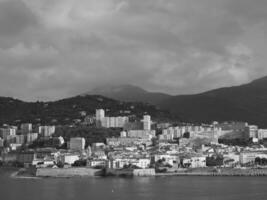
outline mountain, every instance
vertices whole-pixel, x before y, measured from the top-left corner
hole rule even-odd
[[[93,90],[88,94],[99,94],[114,99],[135,102],[133,101],[146,102],[168,111],[174,116],[179,119],[183,119],[183,121],[194,122],[201,122],[208,123],[214,121],[245,121],[256,124],[262,127],[267,127],[267,77],[264,77],[243,85],[230,87],[221,88],[194,95],[181,95],[173,96],[163,93],[149,92],[138,87],[129,85],[114,86],[100,87]]]
[[[224,121],[245,121],[256,124],[262,127],[267,127],[267,76],[253,81],[250,83],[238,86],[222,88],[194,95],[180,95],[172,97],[160,103],[160,108],[168,110],[173,114],[180,117],[185,120],[199,122]]]
[[[140,117],[145,113],[149,113],[155,119],[165,119],[170,116],[168,112],[163,111],[159,110],[156,106],[140,102],[125,102],[117,101],[112,99],[97,95],[85,95],[83,96],[77,96],[56,101],[50,102],[26,102],[16,99],[4,97],[0,97],[0,125],[5,123],[8,124],[18,124],[22,122],[27,122],[49,124],[70,124],[76,119],[84,119],[81,115],[81,111],[85,111],[89,115],[94,115],[97,108],[102,108],[106,109],[106,113],[108,116],[129,115],[134,115]],[[123,113],[123,111],[127,111],[127,114]]]
[[[139,87],[131,85],[119,85],[115,86],[108,86],[98,87],[87,93],[86,94],[96,95],[100,95],[114,99],[122,101],[133,102],[142,102],[149,103],[154,105],[158,105],[162,102],[171,97],[170,95],[162,93],[150,92],[147,91]]]
[[[98,88],[90,92],[90,94],[100,94],[104,96],[86,94],[74,97],[51,102],[25,102],[17,99],[0,97],[0,124],[4,123],[23,122],[30,122],[51,123],[52,121],[59,124],[69,124],[75,119],[81,119],[80,111],[85,111],[90,115],[94,114],[96,108],[104,108],[108,110],[107,115],[121,115],[120,111],[127,110],[131,111],[132,115],[140,116],[146,112],[152,115],[153,119],[166,119],[174,117],[177,119],[181,119],[186,122],[199,122],[226,121],[246,121],[252,124],[260,125],[259,126],[267,129],[267,77],[255,80],[250,83],[238,86],[221,88],[194,95],[181,95],[173,96],[161,93],[155,93],[146,91],[138,87],[129,85],[119,86],[113,86]],[[110,99],[113,98],[118,100]]]

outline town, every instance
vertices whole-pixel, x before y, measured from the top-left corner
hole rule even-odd
[[[69,126],[83,126],[92,127],[99,132],[103,130],[113,130],[118,131],[118,136],[107,136],[104,141],[100,140],[90,143],[83,137],[71,137],[67,138],[65,134],[56,133],[59,127],[55,125],[45,125],[26,123],[22,123],[18,126],[4,124],[0,130],[0,136],[1,166],[11,166],[20,168],[17,175],[28,175],[42,177],[100,176],[155,176],[178,175],[267,175],[267,150],[266,145],[267,129],[261,129],[255,125],[251,125],[245,122],[213,122],[209,124],[197,124],[154,121],[148,113],[144,114],[142,119],[132,118],[128,116],[105,116],[105,109],[96,109],[95,116],[87,116],[83,112],[84,120],[78,124]]]

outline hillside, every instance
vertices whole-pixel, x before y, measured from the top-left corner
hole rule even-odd
[[[183,120],[202,122],[210,122],[215,120],[220,121],[232,120],[239,121],[248,121],[246,122],[257,124],[263,127],[267,128],[267,77],[265,77],[254,81],[250,83],[238,86],[218,89],[194,95],[180,95],[172,97],[161,103],[160,107],[168,110],[175,115],[180,116]]]
[[[122,101],[133,102],[142,102],[149,103],[154,105],[158,105],[162,102],[172,96],[167,94],[154,92],[149,92],[139,87],[130,85],[118,85],[116,86],[108,86],[98,87],[87,93],[85,94],[97,95],[101,95],[110,98]]]
[[[0,125],[5,123],[10,124],[14,124],[23,122],[42,123],[64,124],[68,124],[72,123],[74,119],[82,119],[80,112],[85,111],[89,115],[94,115],[95,109],[99,108],[103,108],[107,110],[106,114],[111,116],[126,115],[121,112],[126,110],[131,112],[128,115],[135,115],[140,118],[144,113],[148,113],[155,119],[166,118],[170,117],[168,112],[164,112],[156,108],[155,106],[143,103],[138,103],[122,102],[111,99],[105,97],[94,95],[86,95],[84,96],[78,96],[57,101],[51,102],[26,102],[19,100],[10,98],[2,97],[0,99]]]

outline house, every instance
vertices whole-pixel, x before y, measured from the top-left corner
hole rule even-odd
[[[198,156],[200,157],[195,157],[187,158],[183,159],[182,162],[183,166],[191,168],[201,168],[206,167],[206,157],[202,156]]]

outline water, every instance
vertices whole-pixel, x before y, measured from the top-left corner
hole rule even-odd
[[[9,177],[9,173],[0,170],[0,200],[72,200],[76,199],[105,200],[107,199],[112,200],[144,200],[142,199],[151,200],[205,200],[262,200],[267,199],[267,177],[173,177],[149,178],[145,177],[129,178],[85,178],[63,179],[54,179],[50,178],[44,179],[13,179]]]

